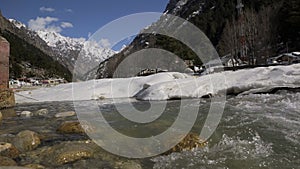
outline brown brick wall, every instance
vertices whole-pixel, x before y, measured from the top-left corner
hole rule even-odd
[[[4,89],[8,88],[9,74],[9,55],[10,47],[8,42],[2,37],[0,37],[0,89]]]

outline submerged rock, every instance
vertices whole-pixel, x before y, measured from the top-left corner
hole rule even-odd
[[[15,158],[19,156],[19,152],[17,148],[13,145],[10,143],[0,142],[0,156],[3,156],[11,158]]]
[[[33,164],[38,163],[46,167],[55,168],[60,168],[61,166],[68,165],[74,168],[86,168],[93,169],[104,168],[111,169],[109,168],[128,169],[138,169],[142,168],[138,160],[131,160],[114,155],[104,150],[92,141],[90,140],[86,140],[84,141],[69,141],[54,145],[50,147],[42,147],[30,152],[26,152],[23,157],[28,161]]]
[[[85,132],[80,123],[81,122],[75,121],[65,121],[67,122],[63,122],[59,127],[57,130],[59,132],[65,134],[81,134],[85,133]]]
[[[174,152],[191,151],[194,149],[204,147],[207,145],[207,142],[206,142],[200,138],[198,134],[193,133],[189,133],[187,136],[174,147],[168,151],[163,154],[165,155],[170,154]]]
[[[14,160],[7,157],[0,156],[0,166],[17,166],[17,164]]]
[[[51,147],[43,147],[38,149],[31,152],[26,153],[26,158],[28,159],[32,159],[32,162],[38,161],[42,162],[42,165],[49,166],[60,166],[65,164],[72,163],[79,160],[88,159],[94,157],[94,154],[97,149],[99,149],[96,144],[89,142],[91,141],[74,141],[72,142],[64,142],[57,145],[55,145]]]
[[[13,143],[21,152],[30,151],[38,147],[40,144],[41,143],[40,138],[39,138],[37,133],[33,132],[34,131],[24,130],[26,131],[19,132],[13,140]]]
[[[37,111],[33,114],[36,116],[44,116],[48,114],[50,112],[46,109],[41,109]]]
[[[32,112],[28,111],[22,111],[20,114],[21,117],[32,117],[34,114]]]
[[[25,117],[40,116],[44,116],[48,114],[50,112],[46,109],[41,109],[35,112],[27,111],[22,111],[20,114],[21,117]]]
[[[69,117],[74,116],[77,114],[73,111],[68,111],[66,112],[57,113],[55,116],[57,118]]]

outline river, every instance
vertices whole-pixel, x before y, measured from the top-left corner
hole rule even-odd
[[[205,169],[271,169],[300,168],[300,93],[296,93],[284,91],[280,91],[274,94],[267,94],[236,96],[231,96],[227,98],[225,109],[221,120],[216,130],[210,138],[207,145],[198,149],[147,158],[134,160],[139,163],[142,168],[165,168],[174,169],[178,168]],[[42,103],[18,104],[14,109],[15,114],[6,115],[0,127],[0,141],[9,134],[14,135],[23,130],[31,130],[43,135],[42,144],[38,147],[50,147],[58,144],[90,139],[85,135],[71,134],[69,135],[57,133],[57,128],[63,121],[70,120],[77,120],[76,116],[65,118],[55,118],[54,115],[59,112],[70,111],[74,110],[74,102],[44,102]],[[104,100],[99,102],[99,107],[106,120],[117,130],[127,135],[145,137],[149,136],[145,130],[151,131],[152,133],[157,134],[164,131],[171,125],[178,114],[180,100],[169,101],[167,109],[161,117],[153,124],[148,123],[143,125],[135,124],[123,118],[117,111],[115,106]],[[81,159],[73,163],[69,163],[58,166],[51,166],[51,163],[33,159],[39,157],[31,156],[30,152],[21,156],[15,160],[21,165],[34,162],[41,164],[49,168],[76,168],[80,167],[109,168],[113,168],[113,163],[117,158],[104,158],[100,155],[96,155],[91,159]],[[210,99],[202,99],[200,101],[195,99],[195,105],[200,107],[198,116],[192,132],[199,133],[204,121],[210,107]],[[23,111],[34,111],[45,108],[50,112],[46,116],[31,117],[23,117],[18,115]],[[149,102],[134,101],[132,103],[137,109],[149,109]],[[84,163],[79,161],[88,161],[88,164]],[[96,153],[104,153],[104,151],[99,151]],[[52,159],[49,157],[48,161]]]

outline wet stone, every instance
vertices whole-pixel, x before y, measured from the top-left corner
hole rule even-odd
[[[22,111],[20,114],[21,117],[32,117],[34,114],[32,112],[28,111]]]
[[[207,142],[203,141],[199,136],[199,135],[194,133],[190,133],[186,136],[185,136],[183,140],[181,141],[174,147],[165,153],[164,153],[165,155],[170,154],[174,152],[191,151],[194,149],[201,148],[205,147],[207,144]]]
[[[46,109],[41,109],[39,110],[35,112],[34,111],[34,116],[44,116],[48,114],[50,112]]]
[[[17,166],[17,164],[13,159],[6,157],[0,156],[0,166]]]
[[[13,144],[22,152],[30,151],[33,150],[39,146],[41,142],[39,136],[38,138],[38,134],[32,131],[26,130],[17,134],[15,138],[13,140]]]
[[[65,121],[67,122],[63,122],[59,127],[57,130],[59,133],[68,134],[81,134],[85,133],[85,132],[80,123],[81,122],[75,121]]]
[[[10,143],[0,142],[0,156],[3,156],[11,158],[15,158],[19,156],[19,152],[17,148],[13,145]]]
[[[54,116],[57,118],[61,118],[74,116],[77,114],[73,111],[69,111],[65,112],[58,113]]]
[[[27,153],[27,157],[31,157],[40,159],[37,161],[41,161],[43,165],[48,166],[60,166],[66,164],[75,162],[79,160],[88,159],[94,157],[94,152],[98,149],[97,145],[94,144],[89,141],[79,141],[77,142],[65,142],[49,147],[38,149],[33,152],[29,152]]]

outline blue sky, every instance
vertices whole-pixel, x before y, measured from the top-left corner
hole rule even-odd
[[[169,0],[91,0],[86,0],[82,1],[72,0],[0,0],[0,9],[6,18],[12,18],[20,21],[33,29],[50,29],[59,32],[63,35],[66,36],[79,38],[80,37],[88,38],[88,35],[96,32],[100,28],[110,22],[121,17],[131,14],[145,12],[163,12]]]

